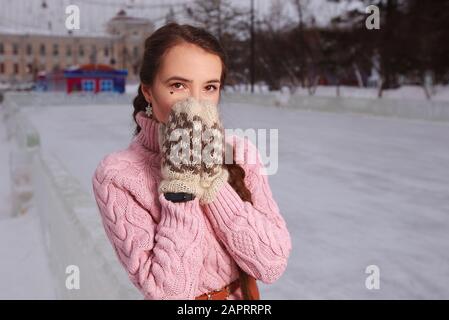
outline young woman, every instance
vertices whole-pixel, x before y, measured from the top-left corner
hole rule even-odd
[[[114,248],[120,262],[129,275],[131,281],[142,293],[145,299],[260,299],[256,279],[268,284],[277,280],[285,271],[291,248],[291,239],[284,220],[272,195],[257,148],[248,139],[235,136],[220,138],[223,131],[217,109],[226,75],[226,56],[217,39],[203,29],[171,23],[156,30],[145,42],[145,50],[140,72],[141,84],[134,102],[133,117],[136,123],[135,134],[128,148],[108,155],[99,163],[92,180],[94,192],[107,236]],[[204,135],[205,129],[215,130],[219,150],[230,148],[233,160],[211,165],[177,165],[169,157],[173,144],[169,138],[175,129],[180,127],[191,133],[198,131]],[[196,128],[192,120],[198,120],[202,125]],[[190,135],[190,144],[195,144],[194,137]],[[215,152],[220,157],[225,153]],[[243,154],[237,157],[238,150]]]

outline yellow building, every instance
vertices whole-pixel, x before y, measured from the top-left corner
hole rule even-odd
[[[69,32],[65,35],[49,34],[22,34],[11,32],[0,33],[0,82],[24,82],[33,81],[40,71],[50,72],[64,69],[70,66],[91,63],[109,64],[116,68],[128,70],[128,81],[137,81],[140,63],[143,53],[144,39],[154,31],[154,25],[146,19],[127,16],[125,11],[121,10],[115,17],[108,21],[105,35],[79,36]]]

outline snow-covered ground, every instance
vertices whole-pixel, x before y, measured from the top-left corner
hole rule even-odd
[[[1,179],[0,188],[0,299],[54,299],[55,297],[52,279],[48,263],[38,214],[33,208],[25,214],[15,217],[11,216],[11,198],[9,178],[10,174],[9,155],[13,145],[7,140],[5,126],[0,112],[0,175]]]
[[[260,284],[262,299],[356,298],[391,299],[402,298],[449,298],[449,168],[449,124],[374,117],[358,115],[311,112],[288,109],[262,108],[247,104],[228,103],[221,106],[226,128],[271,128],[279,130],[279,168],[277,174],[269,177],[274,195],[287,222],[293,239],[293,250],[287,271],[279,281],[271,285]],[[91,176],[97,164],[105,154],[128,146],[134,128],[131,116],[132,107],[124,105],[81,105],[31,108],[27,109],[30,119],[41,134],[42,149],[58,157],[72,174],[78,178],[87,192],[91,193]],[[368,290],[365,286],[367,265],[377,265],[380,269],[380,290]],[[17,286],[16,290],[27,290],[26,286]]]

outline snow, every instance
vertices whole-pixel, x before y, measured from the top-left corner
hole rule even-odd
[[[221,107],[225,128],[259,128],[279,130],[277,174],[269,176],[270,185],[292,236],[293,248],[286,272],[278,281],[269,286],[259,282],[262,299],[448,299],[449,255],[449,171],[447,167],[449,160],[449,123],[391,118],[352,114],[324,113],[269,106],[261,107],[256,103],[263,97],[247,95],[245,104],[224,99]],[[34,127],[39,131],[42,151],[53,155],[80,184],[81,188],[92,198],[91,177],[99,161],[108,153],[125,148],[129,144],[134,126],[132,118],[131,95],[129,104],[74,103],[23,108]],[[38,294],[43,297],[51,297],[50,279],[43,276],[32,285],[26,284],[28,265],[20,260],[30,252],[29,242],[33,244],[33,254],[27,258],[44,275],[45,254],[42,248],[35,214],[31,212],[24,217],[0,219],[0,232],[3,241],[0,250],[2,256],[11,257],[0,269],[1,280],[0,295],[8,297],[32,296]],[[380,290],[369,290],[365,287],[366,269],[371,264],[380,268]],[[4,205],[0,207],[3,215],[8,212],[7,203],[8,188],[3,181],[0,189]],[[2,177],[9,174],[5,152],[6,144],[2,143]],[[111,250],[108,262],[121,269]],[[86,217],[94,212],[86,211],[81,221],[94,221],[97,217]],[[58,234],[76,236],[74,230]],[[61,239],[61,244],[74,239]],[[83,261],[74,261],[79,265],[83,265]],[[48,101],[59,101],[49,97]]]
[[[269,178],[276,199],[293,235],[293,252],[287,271],[280,281],[271,286],[264,286],[263,298],[349,299],[449,298],[449,290],[447,286],[449,254],[449,188],[449,171],[448,124],[437,124],[421,121],[411,121],[355,115],[307,112],[235,104],[222,107],[227,122],[237,127],[279,128],[279,172]],[[381,274],[381,289],[370,291],[364,287],[366,277],[365,268],[372,264],[379,266]]]
[[[447,215],[449,211],[449,171],[448,124],[422,121],[384,118],[359,115],[311,112],[271,107],[262,108],[246,103],[223,103],[222,110],[225,126],[229,128],[277,128],[279,132],[279,168],[277,174],[269,177],[273,192],[293,238],[293,250],[286,273],[273,285],[260,284],[263,299],[317,299],[337,298],[350,299],[449,298],[449,289],[444,281],[449,275],[449,219]],[[84,189],[91,194],[91,176],[100,159],[107,153],[124,148],[128,145],[134,125],[131,116],[132,109],[130,105],[83,105],[39,107],[39,112],[29,112],[31,121],[41,134],[42,148],[56,155],[80,182]],[[366,267],[373,264],[381,269],[381,290],[365,289]]]
[[[39,217],[35,211],[31,211],[24,215],[17,218],[0,219],[0,237],[2,245],[0,247],[0,255],[2,258],[0,269],[0,299],[55,299],[52,278],[49,268],[39,223]]]
[[[424,90],[421,86],[405,85],[395,89],[384,90],[382,98],[385,99],[398,99],[403,100],[426,101],[426,96]],[[344,97],[363,98],[378,99],[378,88],[362,88],[351,86],[340,86],[340,96]],[[435,94],[431,98],[432,101],[449,101],[449,86],[435,86]],[[335,97],[337,90],[335,86],[318,86],[315,93],[315,96],[331,97]],[[298,88],[295,93],[300,96],[305,96],[309,94],[306,88]]]
[[[133,128],[132,123],[131,106],[115,105],[76,105],[70,106],[40,107],[38,113],[36,108],[30,108],[30,119],[40,134],[42,149],[51,152],[58,160],[62,161],[64,165],[74,176],[78,177],[85,190],[91,191],[91,177],[96,167],[104,155],[128,145],[132,135]]]
[[[13,145],[7,139],[3,119],[3,111],[0,107],[0,174],[1,178],[0,189],[0,255],[1,259],[0,268],[0,299],[55,299],[52,276],[50,272],[47,258],[38,214],[34,208],[30,208],[26,213],[13,218],[11,205],[12,201],[11,196],[11,187],[9,182],[10,170],[9,154],[13,149]]]
[[[318,87],[315,95],[309,95],[307,89],[297,88],[295,93],[291,94],[285,86],[279,91],[263,92],[263,86],[256,86],[254,91],[258,94],[252,94],[244,89],[238,87],[234,90],[225,90],[223,97],[228,101],[237,103],[241,102],[246,103],[251,99],[251,104],[270,107],[274,105],[280,108],[287,108],[310,111],[321,111],[335,113],[345,113],[368,114],[377,116],[449,122],[449,86],[434,87],[432,100],[424,99],[422,88],[410,86],[384,92],[384,98],[377,98],[376,89],[369,88],[341,87],[342,95],[335,97],[336,87]]]
[[[427,100],[424,90],[421,86],[413,85],[404,85],[396,89],[388,89],[383,91],[382,100],[402,100],[427,101]],[[373,99],[378,100],[378,88],[368,87],[342,86],[339,87],[340,97]],[[286,91],[287,87],[284,87],[277,91],[269,91],[267,85],[257,84],[253,87],[255,93],[273,94],[279,97],[278,99],[280,102],[284,99],[289,99],[291,96],[290,92]],[[436,101],[449,102],[449,86],[438,85],[434,87],[434,92],[431,97],[431,101]],[[312,97],[337,97],[337,86],[328,86],[318,85]],[[237,85],[233,87],[229,86],[225,86],[225,92],[230,93],[236,93],[249,94],[250,86],[246,85]],[[299,97],[310,96],[308,88],[297,87],[292,89],[294,97]],[[135,91],[133,86],[126,92],[134,93]]]

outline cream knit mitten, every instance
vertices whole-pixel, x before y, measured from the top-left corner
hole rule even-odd
[[[224,131],[219,119],[217,105],[207,101],[198,101],[194,98],[190,97],[174,104],[166,124],[161,123],[159,127],[159,144],[161,148],[162,159],[161,166],[162,180],[159,186],[159,193],[172,192],[184,192],[191,193],[198,197],[202,204],[212,202],[221,186],[228,178],[228,171],[223,167],[224,143]]]
[[[166,124],[160,123],[158,135],[162,158],[161,161],[161,170],[162,180],[159,185],[159,193],[174,192],[184,192],[193,194],[200,199],[204,191],[200,186],[201,158],[201,133],[202,127],[201,120],[195,115],[200,113],[201,107],[195,99],[190,98],[176,102],[173,106]]]
[[[224,130],[219,117],[218,106],[210,101],[202,100],[201,103],[203,110],[201,117],[203,123],[202,134],[203,149],[202,156],[202,166],[200,182],[204,192],[200,202],[204,204],[212,202],[215,198],[215,196],[224,183],[228,181],[229,174],[226,168],[223,166],[225,150]]]

